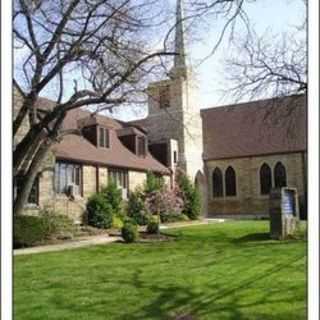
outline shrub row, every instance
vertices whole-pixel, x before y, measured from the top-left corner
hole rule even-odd
[[[76,227],[71,219],[64,215],[56,213],[47,209],[39,210],[39,215],[35,216],[22,215],[14,217],[13,242],[14,248],[28,247],[37,245],[42,244],[51,239],[68,239],[73,237],[76,231]]]
[[[168,189],[165,185],[162,177],[157,177],[149,172],[144,187],[131,192],[127,203],[126,210],[124,210],[122,201],[121,192],[113,181],[99,193],[95,194],[89,198],[87,205],[88,223],[94,227],[106,229],[112,227],[122,230],[123,235],[129,240],[136,237],[134,231],[138,225],[147,225],[147,232],[154,233],[159,231],[159,221],[151,217],[155,216],[160,217],[161,222],[166,222],[185,221],[189,219],[197,219],[200,211],[200,195],[190,180],[183,172],[179,171],[176,177],[176,184],[174,189]],[[131,220],[125,220],[126,215]]]

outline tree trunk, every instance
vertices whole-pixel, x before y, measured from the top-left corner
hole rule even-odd
[[[44,160],[47,155],[50,148],[52,142],[44,142],[38,150],[33,159],[28,171],[24,176],[22,183],[21,188],[18,193],[14,203],[14,215],[17,216],[23,213],[24,206],[27,202],[30,193],[34,182]]]
[[[41,136],[43,135],[43,131],[36,127],[30,130],[27,134],[19,143],[13,153],[13,176],[17,176],[16,175],[24,160],[28,157],[30,158],[30,152],[32,152],[33,153],[37,146],[41,143],[41,139],[45,137]]]

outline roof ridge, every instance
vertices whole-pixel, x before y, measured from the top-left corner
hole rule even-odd
[[[278,100],[292,98],[296,97],[297,98],[305,96],[306,94],[302,93],[304,94],[296,94],[285,96],[281,96],[263,99],[259,99],[250,101],[246,101],[232,104],[230,104],[215,106],[207,108],[201,109],[200,112],[205,112],[220,109],[236,108],[242,106],[250,107],[253,106],[257,107],[257,103],[269,102],[273,100]]]

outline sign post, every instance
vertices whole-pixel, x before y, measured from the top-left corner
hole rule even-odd
[[[280,188],[272,189],[270,193],[269,203],[270,223],[270,232],[271,238],[276,239],[284,239],[289,235],[293,235],[297,227],[300,218],[299,209],[298,196],[297,189],[284,187]]]

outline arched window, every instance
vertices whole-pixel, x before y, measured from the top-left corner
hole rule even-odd
[[[234,169],[230,166],[229,166],[226,171],[225,176],[226,195],[227,196],[235,196],[236,194],[236,175]]]
[[[222,197],[223,195],[223,186],[222,173],[220,169],[216,167],[212,174],[212,181],[213,193],[213,197]]]
[[[281,162],[277,162],[276,167],[275,165],[274,171],[275,187],[280,187],[278,188],[284,187],[287,185],[286,170],[284,166]]]
[[[266,164],[265,163],[261,166],[260,171],[260,184],[261,194],[269,194],[270,190],[272,186],[272,176],[270,167]]]

